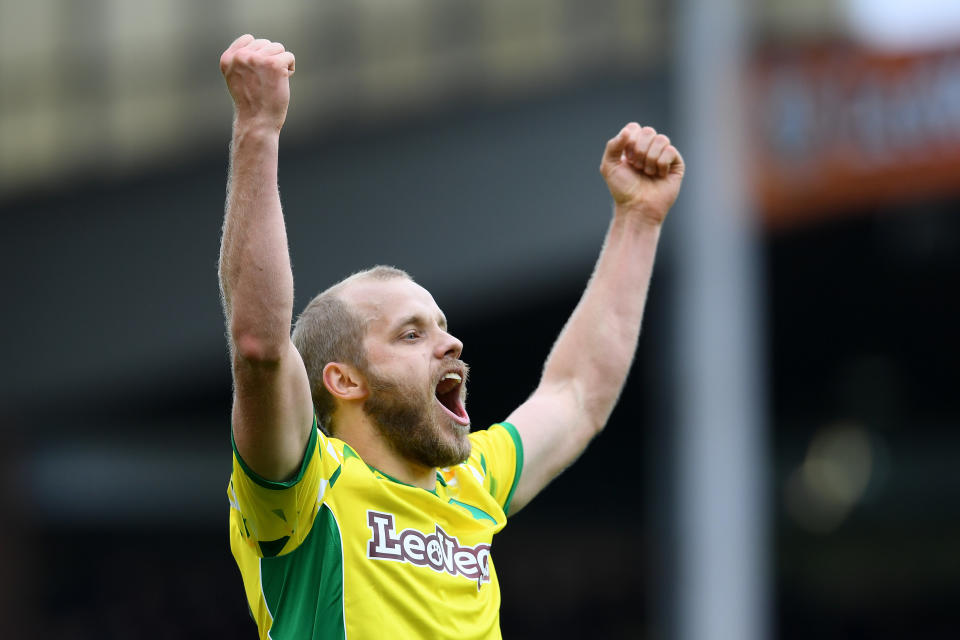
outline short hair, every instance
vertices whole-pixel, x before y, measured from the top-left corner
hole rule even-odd
[[[302,358],[308,375],[314,408],[320,428],[328,436],[333,434],[333,418],[336,408],[336,401],[323,384],[323,368],[330,362],[340,362],[352,365],[365,372],[367,368],[367,360],[363,343],[367,328],[366,321],[339,296],[344,288],[352,282],[363,279],[386,280],[402,278],[414,281],[407,272],[392,266],[378,265],[369,269],[352,274],[314,297],[299,316],[293,328],[292,339]]]

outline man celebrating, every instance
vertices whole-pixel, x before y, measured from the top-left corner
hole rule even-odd
[[[502,423],[471,433],[465,403],[468,369],[460,359],[462,344],[447,331],[446,319],[430,294],[399,269],[381,266],[352,275],[315,297],[299,317],[291,337],[293,281],[277,184],[278,136],[286,116],[295,57],[280,44],[244,34],[223,53],[220,64],[235,106],[229,187],[220,258],[220,281],[229,334],[234,384],[233,422],[234,465],[229,487],[231,548],[242,574],[247,599],[262,638],[499,638],[499,588],[490,551],[493,535],[581,453],[608,420],[632,363],[662,222],[678,194],[684,171],[683,159],[665,136],[631,122],[607,143],[600,168],[614,201],[614,215],[592,278],[550,354],[535,392]]]

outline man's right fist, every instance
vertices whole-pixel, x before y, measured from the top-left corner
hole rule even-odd
[[[268,127],[279,131],[285,120],[290,95],[289,78],[294,72],[295,64],[294,54],[285,50],[282,44],[263,39],[255,39],[253,35],[246,34],[236,39],[220,57],[220,67],[235,105],[235,111],[237,124]]]

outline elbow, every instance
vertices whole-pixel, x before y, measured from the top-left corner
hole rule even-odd
[[[591,440],[600,434],[606,426],[609,414],[601,416],[591,414],[587,416],[585,421],[589,437]]]
[[[581,423],[591,440],[598,435],[605,429],[617,400],[616,396],[611,398],[607,393],[590,393],[586,392],[580,397]]]
[[[268,365],[278,363],[288,348],[289,338],[285,337],[264,335],[249,331],[231,331],[231,336],[234,347],[234,357],[249,363],[254,363]]]
[[[552,399],[552,405],[562,409],[565,414],[571,417],[573,424],[577,425],[577,438],[584,438],[588,442],[598,435],[606,426],[616,400],[588,385],[578,378],[572,376],[564,379],[547,379],[542,381],[537,391]]]
[[[252,309],[250,304],[229,306],[227,310],[227,323],[232,355],[235,361],[243,361],[253,364],[274,364],[287,354],[290,347],[290,312],[283,308],[277,309],[260,305]]]

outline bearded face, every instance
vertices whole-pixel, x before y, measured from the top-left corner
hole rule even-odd
[[[465,461],[470,454],[469,427],[460,424],[450,416],[439,398],[444,397],[444,404],[450,404],[449,380],[430,380],[430,386],[418,385],[408,380],[395,380],[379,374],[371,367],[366,373],[371,395],[364,402],[364,411],[394,449],[405,458],[428,467],[449,467]],[[462,361],[450,359],[446,370],[453,366],[462,372],[462,379],[455,391],[456,401],[462,409],[466,394],[466,380],[468,368]],[[438,389],[445,391],[441,396]]]

